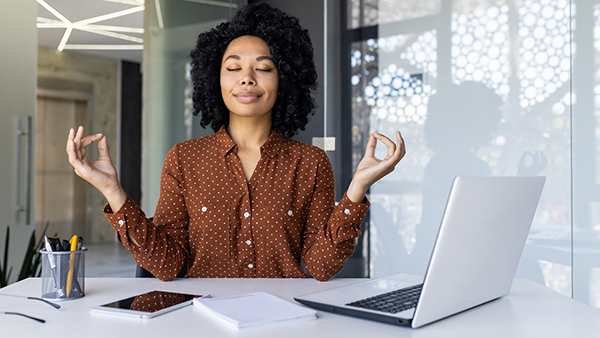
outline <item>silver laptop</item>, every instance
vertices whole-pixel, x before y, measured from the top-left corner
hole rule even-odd
[[[545,181],[545,177],[459,177],[454,180],[425,278],[402,274],[377,279],[296,297],[296,301],[319,310],[415,328],[425,325],[506,295],[511,286]]]

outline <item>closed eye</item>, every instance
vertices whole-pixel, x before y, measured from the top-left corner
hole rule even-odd
[[[238,71],[242,69],[238,68],[226,68],[228,72],[229,71]]]

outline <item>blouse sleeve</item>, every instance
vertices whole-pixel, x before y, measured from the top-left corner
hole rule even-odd
[[[113,212],[108,204],[105,208],[103,213],[117,233],[118,238],[131,253],[137,263],[162,281],[174,279],[187,260],[188,256],[188,227],[189,219],[185,205],[178,162],[177,145],[168,154],[162,169],[159,201],[153,218],[149,219],[137,204],[128,196],[124,205],[118,211]],[[131,239],[135,240],[139,245],[134,244]]]
[[[362,203],[353,203],[345,193],[337,207],[335,207],[335,187],[333,171],[330,162],[325,154],[324,159],[320,161],[317,180],[308,213],[303,242],[303,257],[306,269],[313,277],[320,281],[327,280],[337,273],[344,265],[346,261],[352,254],[355,248],[355,239],[361,235],[361,224],[367,213],[370,204],[366,196]]]

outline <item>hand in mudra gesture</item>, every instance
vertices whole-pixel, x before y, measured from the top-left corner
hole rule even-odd
[[[109,154],[109,149],[105,135],[100,134],[90,135],[83,138],[84,128],[80,126],[77,130],[71,129],[68,136],[66,148],[68,156],[69,162],[74,168],[76,174],[97,188],[107,199],[113,209],[121,198],[124,202],[124,192],[118,180],[118,176]],[[86,155],[86,148],[96,141],[98,142],[99,156],[98,160],[94,161],[90,161]],[[114,197],[122,197],[116,199]]]
[[[393,171],[395,167],[404,156],[406,152],[404,141],[399,131],[396,134],[397,144],[386,136],[376,132],[372,133],[366,147],[365,155],[358,165],[352,181],[348,189],[348,197],[354,202],[360,202],[370,186]],[[387,147],[387,155],[382,159],[375,158],[375,151],[378,140],[382,141]]]

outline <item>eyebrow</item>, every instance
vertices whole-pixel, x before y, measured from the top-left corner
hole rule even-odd
[[[255,59],[258,61],[269,60],[275,63],[274,59],[272,57],[268,56],[259,56]],[[228,60],[228,59],[241,60],[241,57],[237,55],[229,55],[224,61],[224,62]]]

